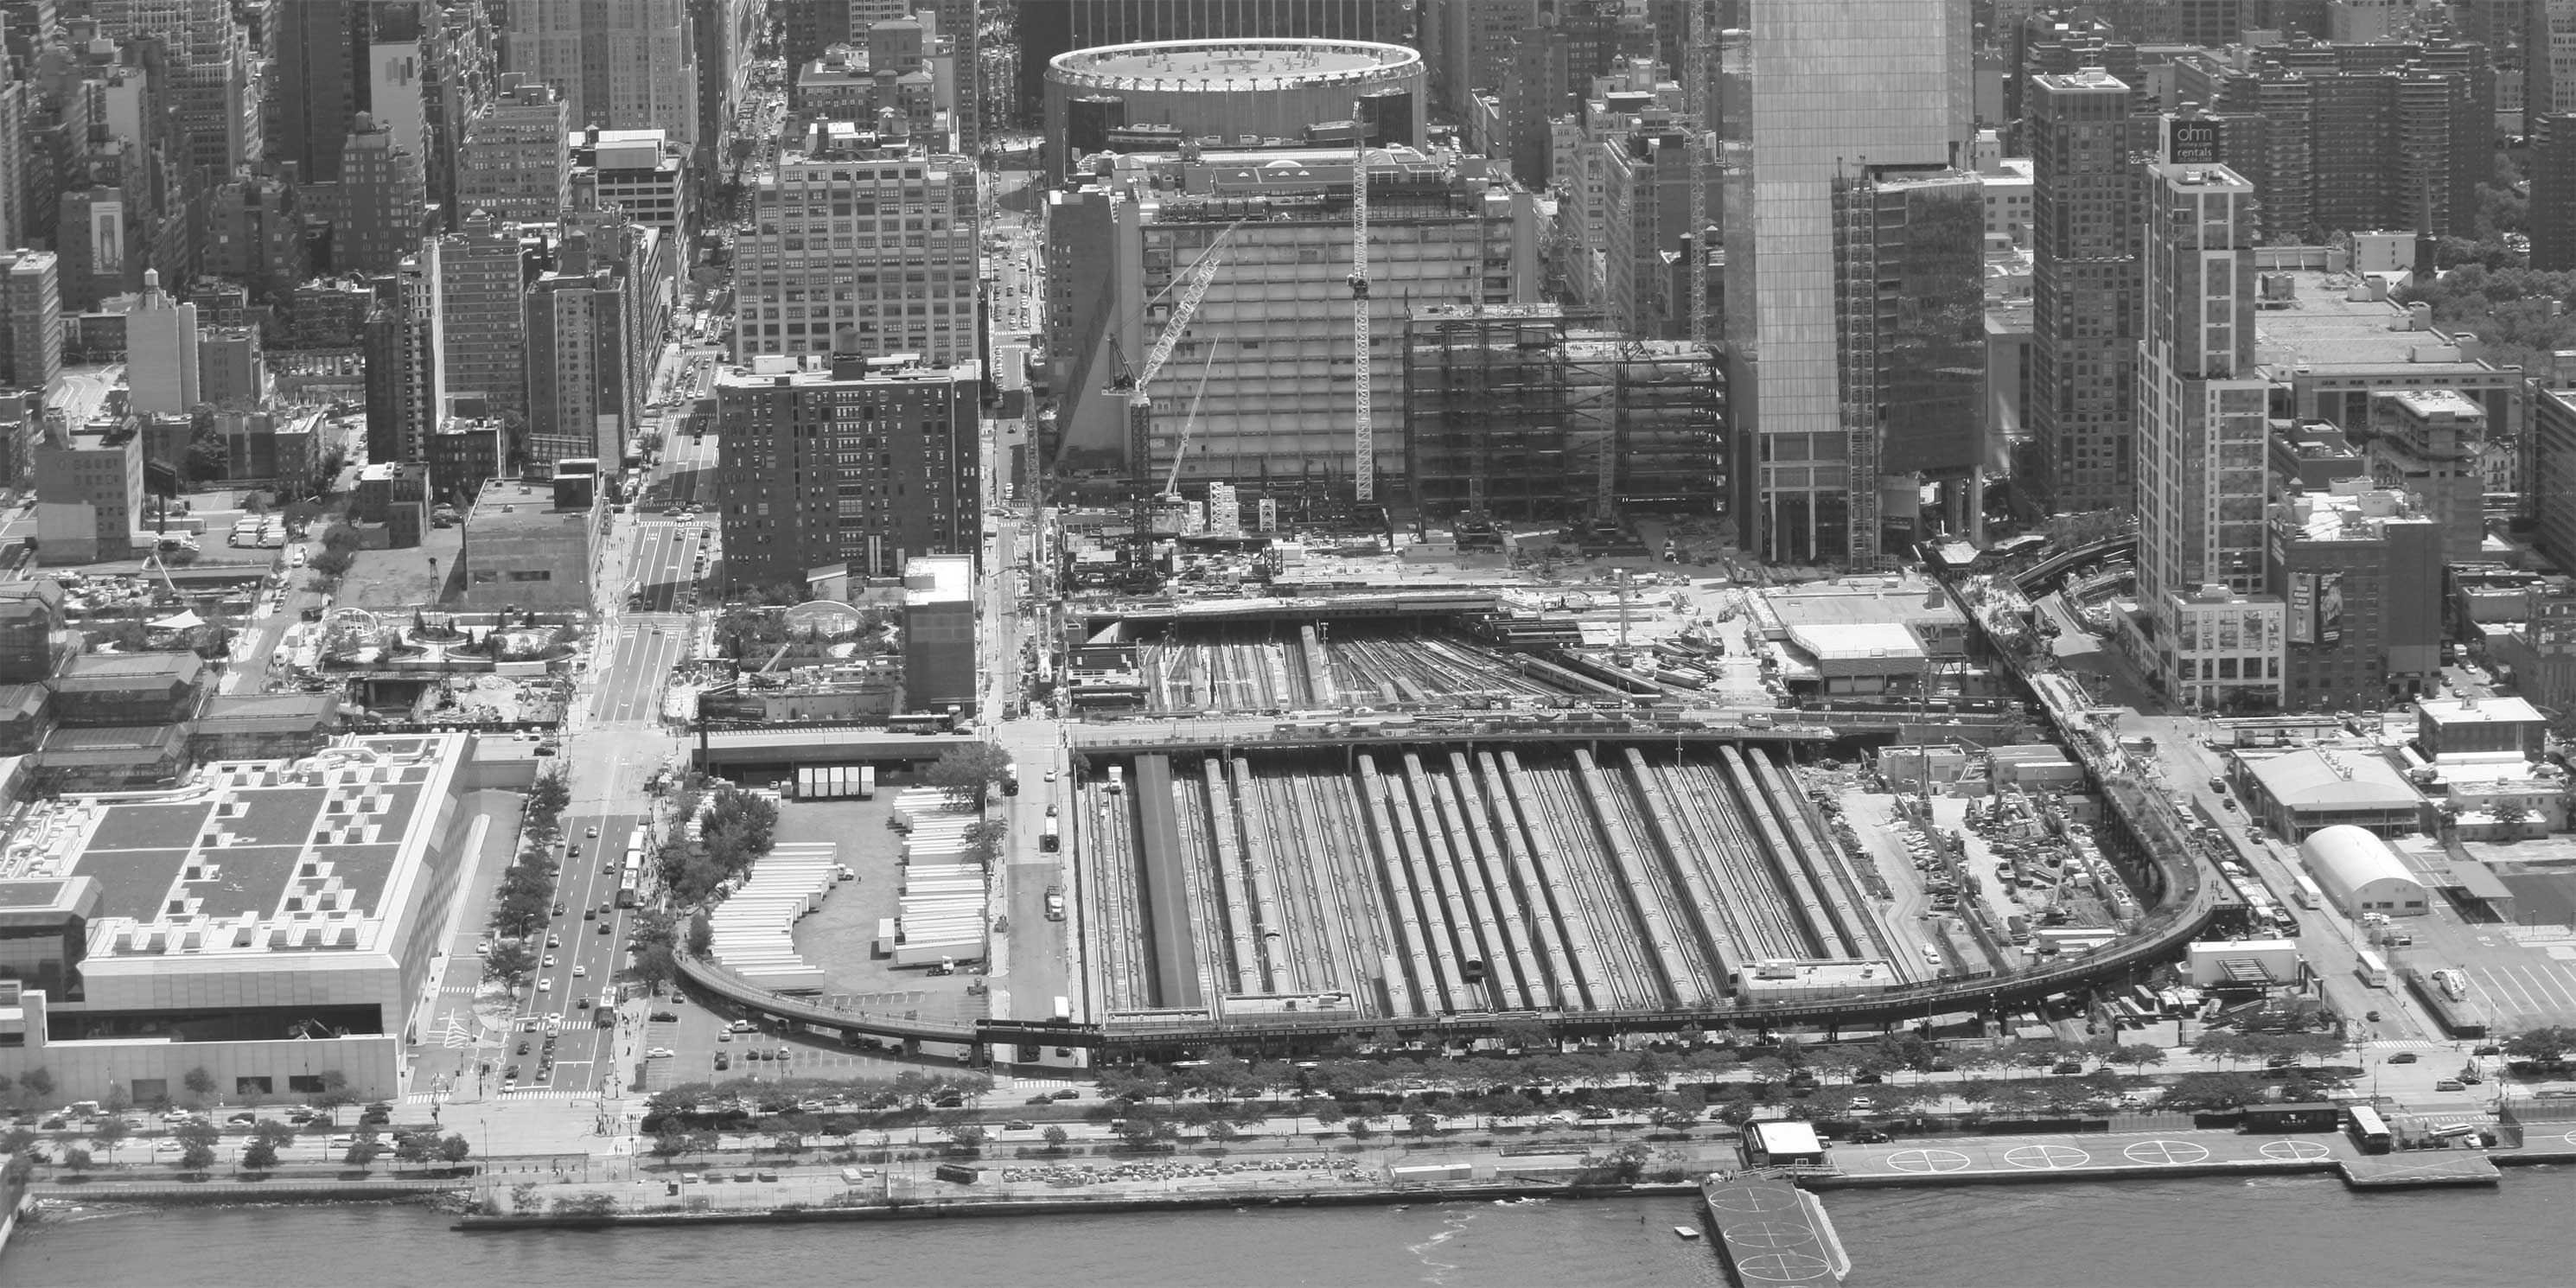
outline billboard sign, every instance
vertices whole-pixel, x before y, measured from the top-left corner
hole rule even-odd
[[[2308,644],[2314,642],[2316,574],[2294,571],[2289,578],[2289,600],[2287,616],[2287,641],[2292,644]]]
[[[2320,574],[2318,582],[2317,603],[2317,638],[2320,643],[2331,645],[2339,643],[2342,632],[2343,616],[2343,596],[2341,585],[2343,573]]]
[[[2174,164],[2218,164],[2222,127],[2217,121],[2205,119],[2168,119],[2166,141],[2167,160]]]

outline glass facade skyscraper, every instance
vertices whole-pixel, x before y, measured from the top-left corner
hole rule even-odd
[[[1845,564],[1874,560],[1878,535],[1867,496],[1859,503],[1865,521],[1854,523],[1854,490],[1879,486],[1854,451],[1855,437],[1876,427],[1846,423],[1837,287],[1834,203],[1837,182],[1908,169],[1940,169],[1964,163],[1973,125],[1969,0],[1747,0],[1744,29],[1729,33],[1720,52],[1719,114],[1724,161],[1723,226],[1727,251],[1726,328],[1732,406],[1738,419],[1731,484],[1740,543],[1767,562]]]

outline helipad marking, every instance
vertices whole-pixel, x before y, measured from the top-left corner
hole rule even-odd
[[[2074,1146],[2051,1143],[2018,1146],[2004,1154],[2004,1161],[2015,1166],[2032,1169],[2055,1170],[2080,1167],[2089,1162],[2091,1157],[2088,1152]]]
[[[2135,1143],[2125,1148],[2122,1154],[2133,1162],[2156,1165],[2186,1165],[2206,1160],[2210,1155],[2208,1148],[2189,1142],[2165,1140],[2150,1140]]]
[[[1892,1169],[1913,1173],[1939,1173],[1965,1169],[1971,1161],[1966,1155],[1948,1149],[1908,1149],[1886,1156],[1886,1164]]]
[[[2312,1141],[2281,1140],[2265,1143],[2259,1150],[2265,1157],[2281,1160],[2309,1160],[2327,1158],[2331,1152],[2324,1146]]]

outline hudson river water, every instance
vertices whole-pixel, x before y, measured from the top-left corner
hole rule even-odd
[[[418,1208],[360,1206],[130,1212],[38,1222],[0,1255],[0,1284],[38,1286],[232,1284],[273,1286],[561,1284],[630,1285],[983,1285],[1130,1288],[1140,1285],[1402,1285],[1714,1288],[1729,1281],[1708,1241],[1677,1239],[1674,1224],[1701,1225],[1696,1201],[1662,1199],[1238,1212],[603,1233],[456,1235],[442,1215]],[[2352,1194],[2334,1177],[1841,1191],[1825,1198],[1855,1264],[1851,1288],[2160,1288],[2167,1285],[2333,1285],[2339,1288],[2565,1285],[2576,1262],[2576,1168],[2510,1168],[2501,1189]]]

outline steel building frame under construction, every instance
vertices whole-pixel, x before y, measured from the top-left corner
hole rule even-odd
[[[1624,508],[1707,513],[1722,495],[1724,392],[1714,359],[1706,348],[1686,342],[1630,340],[1599,330],[1599,315],[1566,312],[1556,304],[1428,307],[1411,311],[1406,334],[1405,414],[1408,467],[1416,499],[1426,513],[1527,520],[1603,516]]]

